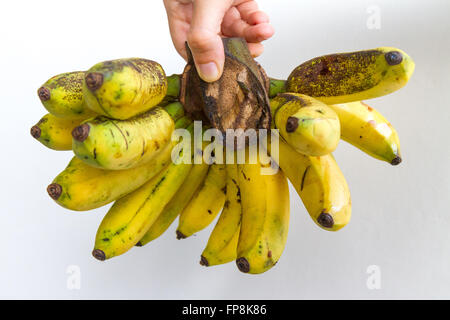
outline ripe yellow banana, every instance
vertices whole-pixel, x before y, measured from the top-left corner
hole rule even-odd
[[[72,137],[71,133],[73,129],[81,123],[84,120],[82,119],[59,118],[49,113],[40,119],[38,123],[31,128],[30,132],[32,136],[44,145],[49,148],[55,150],[72,150]]]
[[[386,119],[383,115],[363,102],[353,102],[345,104],[329,105],[338,115],[341,126],[341,138],[373,157],[387,162],[393,165],[398,165],[401,161],[399,138],[397,132],[394,128]]]
[[[223,210],[210,236],[207,244],[201,255],[200,265],[211,266],[227,263],[236,259],[237,255],[237,245],[239,237],[241,220],[241,195],[238,183],[238,169],[236,164],[226,164],[226,198]]]
[[[201,184],[203,183],[208,172],[209,165],[204,162],[200,164],[194,164],[185,180],[177,192],[167,205],[166,205],[161,213],[144,236],[140,240],[137,244],[138,246],[142,246],[157,238],[165,232],[186,206],[192,198],[194,194]]]
[[[270,175],[261,175],[261,166],[258,162],[257,164],[238,164],[239,184],[241,192],[242,206],[242,218],[237,251],[237,258],[236,263],[240,271],[253,274],[263,273],[273,267],[279,259],[283,251],[287,238],[289,219],[289,192],[287,180],[282,171],[280,169],[276,174]]]
[[[331,153],[335,150],[340,139],[340,124],[337,114],[329,107],[320,101],[302,94],[288,93],[283,93],[271,100],[271,106],[275,127],[279,130],[280,134],[286,141],[290,145],[299,152],[311,156],[319,156]]]
[[[156,106],[162,101],[166,94],[168,85],[165,73],[161,65],[154,61],[138,58],[130,58],[128,59],[120,59],[102,62],[95,65],[86,72],[83,88],[83,93],[87,106],[92,110],[99,114],[116,119],[127,119],[146,111]]]
[[[393,92],[404,86],[412,75],[415,66],[413,61],[406,53],[399,49],[390,47],[381,47],[375,49],[355,52],[332,54],[315,58],[303,63],[292,71],[288,78],[286,85],[286,91],[300,93],[316,98],[327,104],[335,104],[365,100],[382,96]]]
[[[210,166],[206,177],[203,183],[195,193],[187,205],[180,214],[179,223],[176,233],[178,239],[186,238],[208,226],[222,209],[224,205],[225,199],[226,171],[224,165],[215,163]]]
[[[73,137],[73,143],[72,147],[76,156],[88,164],[95,167],[111,170],[120,170],[132,168],[145,164],[158,154],[164,146],[168,144],[175,126],[174,121],[178,120],[177,118],[173,119],[171,114],[167,111],[169,107],[178,106],[178,111],[174,116],[182,116],[183,106],[179,103],[175,103],[163,108],[158,107],[127,120],[116,120],[101,116],[86,121],[74,129],[72,133]]]
[[[102,221],[97,232],[94,249],[92,253],[95,258],[99,260],[104,260],[124,253],[133,247],[143,236],[149,229],[156,220],[167,204],[177,191],[191,170],[192,163],[184,163],[176,164],[176,161],[171,163],[157,175],[137,190],[116,201]],[[178,155],[183,158],[183,148]]]
[[[76,71],[57,75],[51,78],[38,89],[38,95],[45,108],[53,115],[61,118],[72,119],[85,119],[97,115],[87,107],[82,92],[82,88],[85,74],[81,71]]]
[[[346,181],[334,158],[331,154],[319,157],[310,157],[297,152],[285,142],[279,138],[279,166],[291,182],[299,195],[309,214],[315,223],[325,230],[336,231],[347,225],[351,217],[351,201],[349,189]]]
[[[47,188],[48,193],[53,200],[63,207],[71,210],[84,211],[98,208],[124,196],[140,187],[159,172],[171,162],[171,154],[173,145],[168,145],[153,159],[144,165],[130,169],[124,170],[106,170],[93,167],[87,164],[75,156],[65,169],[53,181]]]

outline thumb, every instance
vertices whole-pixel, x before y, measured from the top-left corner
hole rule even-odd
[[[219,79],[223,71],[224,59],[224,50],[222,41],[220,35],[222,21],[225,14],[233,2],[232,0],[195,0],[193,3],[193,11],[191,25],[187,38],[187,41],[191,50],[197,70],[200,76],[204,81],[211,82]]]

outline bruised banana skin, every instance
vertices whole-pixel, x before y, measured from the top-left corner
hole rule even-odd
[[[106,61],[102,62],[95,65],[86,71],[83,89],[83,93],[88,107],[97,113],[115,119],[127,119],[146,111],[156,106],[162,101],[166,94],[168,85],[165,73],[161,65],[154,61],[140,58],[128,58]]]
[[[68,119],[86,119],[97,114],[91,110],[86,106],[82,91],[83,84],[85,75],[83,71],[77,71],[57,75],[51,78],[38,89],[38,95],[42,103],[49,113],[57,117]]]
[[[292,93],[283,93],[272,99],[271,104],[275,127],[279,130],[281,135],[286,141],[290,145],[299,152],[311,156],[319,156],[329,154],[335,150],[340,140],[340,124],[337,114],[329,107],[320,101],[305,95]]]
[[[225,200],[226,172],[225,165],[215,163],[210,166],[206,177],[202,185],[197,190],[187,205],[180,214],[178,227],[176,233],[178,239],[184,239],[205,228],[211,223],[224,206]]]
[[[331,54],[315,58],[303,63],[292,71],[287,80],[286,91],[304,94],[318,99],[327,104],[337,104],[365,100],[382,96],[393,92],[404,86],[413,74],[415,65],[412,59],[402,50],[391,47],[381,47],[375,49],[346,53]]]
[[[81,123],[84,119],[75,119],[59,118],[49,113],[40,119],[38,123],[32,127],[30,131],[31,135],[45,146],[51,149],[61,151],[68,150],[72,150],[72,137],[71,133],[73,129]]]
[[[111,170],[119,170],[128,169],[145,164],[158,154],[163,147],[169,143],[172,133],[175,128],[174,120],[164,108],[158,107],[127,120],[116,120],[101,116],[88,120],[73,130],[73,143],[72,148],[76,156],[88,164],[94,167]],[[175,103],[181,110],[182,108],[181,104]]]
[[[341,138],[374,158],[385,161],[393,165],[397,165],[401,163],[400,144],[398,134],[394,127],[390,124],[382,114],[363,102],[358,101],[344,104],[329,105],[338,115],[341,126]]]
[[[240,271],[246,273],[257,274],[265,272],[274,266],[279,259],[284,249],[287,238],[288,227],[289,223],[289,192],[287,180],[282,171],[280,169],[276,174],[270,175],[261,175],[260,170],[261,166],[257,164],[246,164],[242,165],[238,165],[239,171],[239,184],[241,188],[242,210],[242,217],[240,233],[238,243],[236,264]],[[258,189],[258,193],[253,191]]]
[[[200,164],[194,164],[188,175],[178,191],[166,206],[147,232],[140,240],[137,245],[139,246],[143,246],[162,235],[179,215],[189,202],[198,188],[203,183],[208,171],[209,165],[204,162]]]
[[[226,180],[226,198],[223,210],[214,228],[209,237],[208,242],[201,256],[200,264],[204,266],[210,266],[222,264],[230,262],[236,259],[237,251],[237,245],[239,237],[242,211],[241,202],[241,195],[238,183],[238,169],[236,164],[226,164],[226,171],[227,175]]]
[[[78,158],[74,156],[64,171],[59,174],[47,188],[48,193],[53,200],[64,208],[77,211],[85,211],[98,208],[124,196],[140,187],[159,172],[171,162],[171,157],[172,145],[167,145],[156,157],[146,164],[135,168],[124,170],[106,170],[93,167],[87,164]]]
[[[321,228],[330,231],[336,231],[347,225],[351,217],[351,201],[350,192],[346,181],[334,158],[331,154],[319,157],[312,157],[300,154],[281,139],[279,139],[279,166],[295,188],[313,221]]]
[[[167,167],[140,188],[118,200],[114,204],[105,216],[98,229],[95,242],[94,249],[92,253],[95,258],[102,261],[123,254],[135,246],[156,220],[167,204],[176,193],[191,170],[192,163],[182,163],[178,164],[171,162]],[[183,158],[183,150],[177,155]]]

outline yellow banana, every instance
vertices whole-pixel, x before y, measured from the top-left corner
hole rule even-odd
[[[227,263],[236,259],[237,251],[237,245],[240,231],[241,215],[241,195],[238,183],[238,169],[236,164],[226,164],[226,198],[223,210],[210,236],[207,244],[201,256],[200,263],[205,266],[210,266]]]
[[[340,139],[340,124],[337,114],[329,107],[320,101],[302,94],[288,93],[284,93],[271,100],[271,106],[275,127],[279,130],[280,134],[286,141],[291,146],[301,153],[312,156],[319,156],[331,153],[335,150]]]
[[[187,205],[183,210],[180,215],[178,227],[176,232],[178,239],[186,238],[208,226],[214,219],[224,206],[225,198],[225,194],[226,174],[225,165],[215,163],[210,166],[206,177],[203,183],[195,193]]]
[[[102,221],[97,232],[94,249],[92,253],[95,258],[102,261],[124,253],[133,247],[144,235],[155,221],[182,184],[192,167],[191,163],[183,163],[177,164],[175,160],[148,182],[138,189],[115,202]],[[183,158],[183,148],[178,155]]]
[[[375,49],[355,52],[332,54],[315,58],[303,63],[292,71],[288,78],[286,85],[286,91],[300,93],[316,98],[327,104],[335,104],[365,100],[382,96],[393,92],[404,86],[412,75],[414,70],[414,62],[406,53],[399,49],[390,47],[381,47]]]
[[[95,167],[112,170],[120,170],[127,169],[142,165],[149,161],[158,154],[164,146],[168,144],[171,138],[172,133],[175,127],[174,121],[166,108],[157,107],[137,116],[127,120],[116,120],[101,116],[89,120],[80,125],[73,130],[73,143],[72,147],[76,156],[88,164]],[[181,103],[174,103],[167,107],[177,105],[179,110],[183,110]],[[181,111],[176,114],[182,117]]]
[[[385,161],[393,165],[398,165],[401,161],[399,138],[397,132],[394,128],[386,119],[383,115],[363,102],[353,102],[345,104],[329,105],[338,115],[341,126],[341,138],[360,149],[372,157]]]
[[[49,113],[42,117],[37,124],[32,127],[30,131],[32,136],[44,145],[49,148],[55,150],[72,150],[72,137],[71,133],[73,129],[81,123],[84,119],[78,119],[60,118],[56,117]]]
[[[83,93],[87,106],[92,110],[99,114],[116,119],[127,119],[152,108],[162,101],[166,94],[168,85],[165,73],[161,65],[154,61],[138,58],[131,58],[127,59],[120,59],[102,62],[95,65],[86,72],[83,88]]]
[[[144,165],[130,169],[124,170],[106,170],[93,167],[87,164],[75,156],[65,169],[53,181],[47,188],[48,193],[53,200],[63,207],[71,210],[84,211],[98,208],[124,196],[140,187],[159,172],[171,162],[171,154],[173,145],[168,145],[153,159]]]
[[[331,154],[319,157],[310,157],[297,152],[285,142],[279,138],[279,166],[291,182],[299,195],[309,214],[315,223],[325,230],[336,231],[347,225],[351,217],[351,201],[349,189],[346,181],[334,158]]]
[[[86,106],[82,91],[85,73],[81,71],[76,71],[57,75],[51,78],[38,89],[38,95],[45,108],[53,115],[61,118],[72,119],[85,119],[97,115]]]
[[[204,162],[200,164],[194,164],[185,180],[177,192],[167,205],[166,205],[161,213],[144,236],[140,240],[137,244],[138,246],[142,246],[157,238],[165,232],[186,206],[189,202],[198,188],[203,183],[208,172],[209,165]]]
[[[274,266],[279,259],[283,251],[287,238],[289,219],[289,193],[288,184],[286,178],[281,170],[272,175],[261,175],[261,170],[262,166],[259,164],[238,164],[239,184],[241,192],[242,206],[242,217],[240,233],[238,243],[236,264],[241,272],[256,274],[262,273]]]

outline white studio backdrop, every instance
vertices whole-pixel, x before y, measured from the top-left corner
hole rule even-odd
[[[390,95],[369,101],[370,105],[383,113],[399,131],[404,163],[396,167],[373,159],[343,141],[334,154],[349,184],[353,206],[352,222],[341,231],[332,233],[321,230],[312,222],[295,191],[291,187],[291,221],[287,246],[278,264],[262,276],[247,275],[238,271],[234,263],[208,268],[199,265],[199,258],[213,225],[189,239],[177,241],[175,237],[175,224],[157,241],[105,262],[96,261],[91,255],[96,229],[109,206],[88,212],[71,212],[60,207],[47,196],[46,187],[72,157],[72,153],[50,151],[30,137],[29,130],[45,112],[36,94],[37,88],[51,76],[63,72],[86,69],[100,61],[125,57],[144,57],[158,61],[169,74],[181,72],[185,63],[177,54],[171,42],[162,1],[52,1],[11,1],[2,3],[0,13],[0,79],[2,114],[0,129],[1,157],[1,229],[0,298],[115,299],[352,299],[450,298],[450,242],[449,181],[450,61],[448,57],[450,50],[450,2],[445,0],[413,1],[321,1],[313,0],[257,1],[268,14],[277,33],[265,45],[265,52],[258,60],[273,78],[286,78],[294,67],[311,58],[324,54],[374,48],[380,46],[395,46],[405,51],[416,61],[416,70],[408,86]]]

